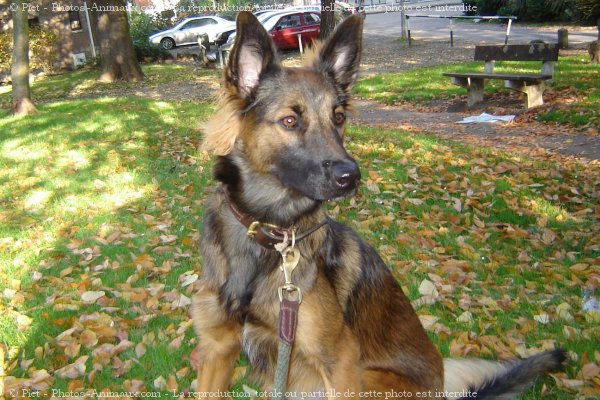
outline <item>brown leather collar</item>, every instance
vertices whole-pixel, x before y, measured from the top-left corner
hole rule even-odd
[[[284,240],[291,240],[293,231],[296,231],[296,227],[292,226],[288,228],[282,228],[277,226],[256,221],[253,217],[243,212],[237,208],[230,197],[228,189],[226,185],[222,185],[221,190],[233,214],[238,221],[247,228],[247,235],[251,238],[258,244],[267,249],[271,250],[275,250],[275,245],[284,242]],[[299,233],[295,232],[295,243],[299,242],[328,223],[328,217],[305,231]]]

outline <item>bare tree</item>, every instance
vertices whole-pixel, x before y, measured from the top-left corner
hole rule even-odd
[[[113,82],[117,80],[134,81],[139,81],[145,78],[137,60],[130,33],[125,0],[95,0],[95,6],[92,10],[93,20],[100,49],[100,56],[101,74],[99,80],[106,82]]]
[[[13,45],[11,74],[12,86],[13,108],[15,114],[20,115],[26,115],[34,113],[37,111],[31,99],[31,93],[29,79],[29,47],[28,14],[27,12],[28,4],[27,0],[13,0],[11,5],[13,12]]]

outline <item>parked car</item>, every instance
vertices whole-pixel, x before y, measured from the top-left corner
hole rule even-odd
[[[214,43],[219,47],[226,44],[231,44],[235,38],[235,26],[233,29],[219,33]],[[284,10],[275,10],[256,13],[255,14],[260,23],[264,25],[270,19],[278,15],[280,15],[291,12],[285,8]]]
[[[235,28],[235,22],[216,16],[203,16],[201,17],[190,17],[186,18],[172,28],[154,34],[149,37],[150,43],[159,45],[164,49],[168,50],[177,46],[198,44],[198,35],[207,34],[210,42],[214,42],[218,33]]]
[[[294,49],[299,47],[298,35],[300,35],[303,45],[310,43],[316,39],[320,32],[320,13],[316,11],[301,11],[289,10],[278,11],[268,14],[263,14],[258,18],[265,28],[270,34],[276,46],[281,50]],[[233,44],[236,34],[235,30],[228,32],[224,32],[221,36],[227,36],[227,40],[217,39],[217,45],[223,50],[230,48]]]
[[[299,36],[304,45],[310,43],[318,38],[320,31],[320,22],[321,20],[320,13],[315,11],[305,11],[303,12],[294,12],[286,13],[269,19],[264,23],[265,28],[270,34],[277,48],[282,50],[291,49],[299,48]]]

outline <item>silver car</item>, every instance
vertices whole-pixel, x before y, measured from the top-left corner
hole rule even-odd
[[[207,34],[210,42],[214,42],[217,35],[224,31],[230,30],[235,28],[235,22],[216,16],[205,16],[201,17],[192,17],[186,18],[170,29],[153,34],[149,38],[150,43],[159,45],[164,49],[168,50],[177,46],[194,44],[198,44],[198,36],[202,34]]]

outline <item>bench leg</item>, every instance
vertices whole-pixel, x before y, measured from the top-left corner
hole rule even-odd
[[[483,94],[484,80],[482,79],[466,77],[451,77],[451,82],[455,85],[462,87],[467,88],[467,106],[470,107],[482,101],[483,101]]]
[[[471,107],[483,101],[483,96],[484,80],[482,79],[469,78],[470,84],[468,88],[467,97],[467,107]]]
[[[543,105],[543,93],[546,88],[545,82],[539,82],[534,84],[528,85],[521,81],[505,80],[505,87],[518,91],[523,92],[526,96],[526,107],[527,109]]]

